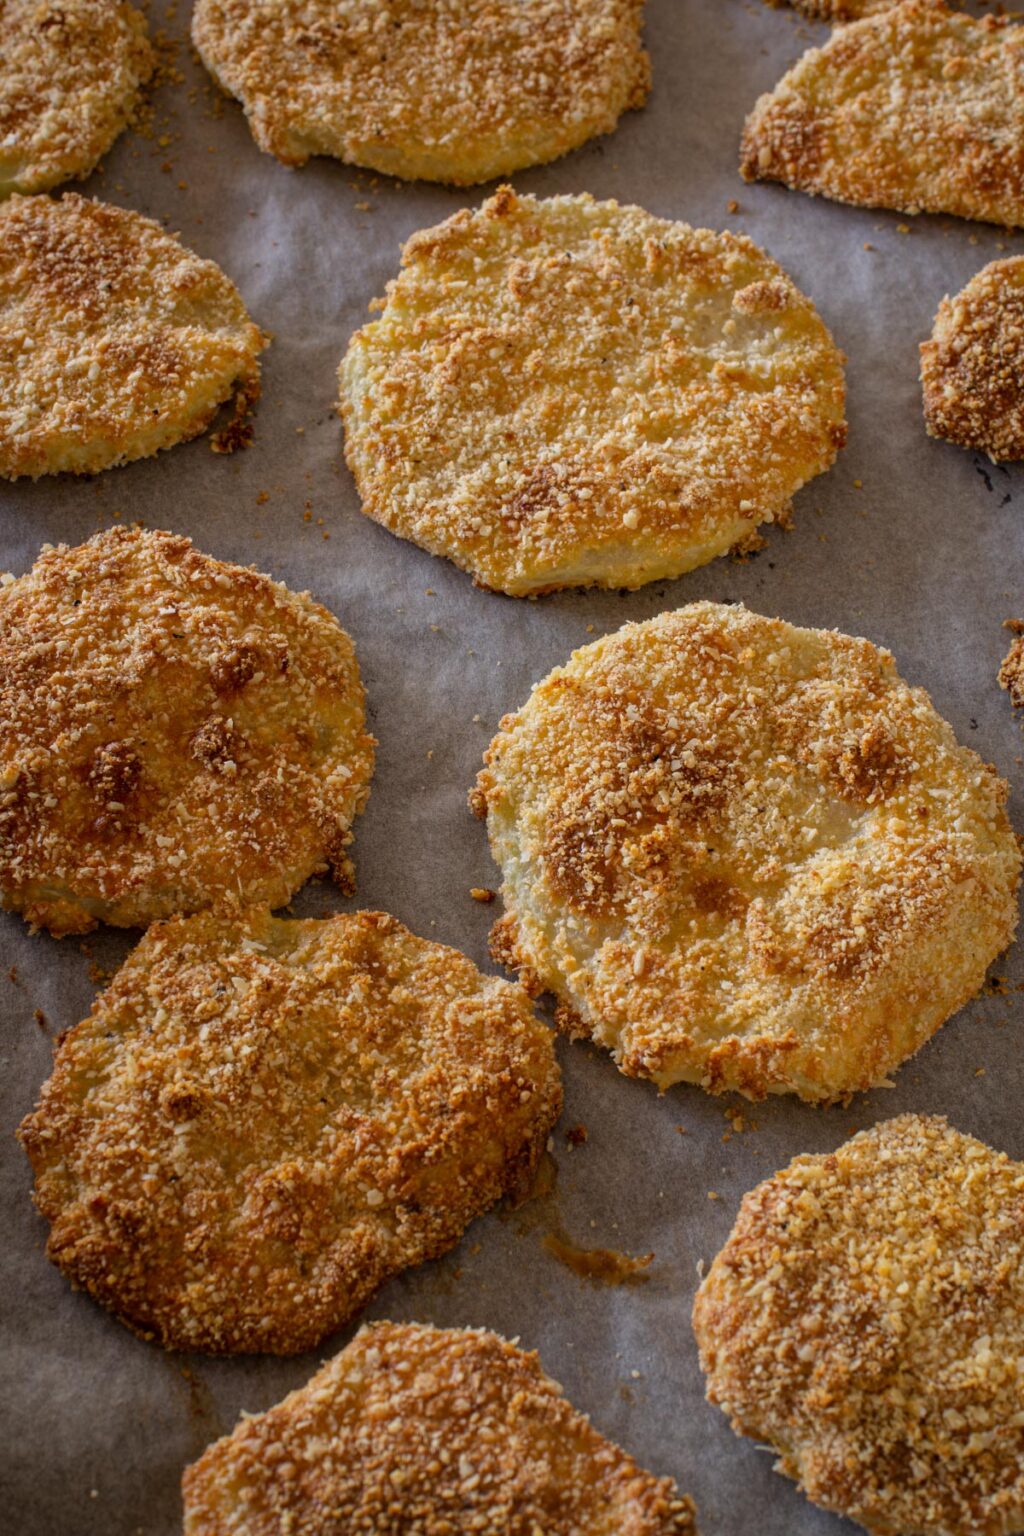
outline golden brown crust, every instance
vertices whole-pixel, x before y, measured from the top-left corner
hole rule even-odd
[[[117,528],[74,548],[47,546],[29,574],[0,587],[0,891],[4,905],[55,934],[86,931],[101,921],[129,927],[213,903],[263,902],[281,906],[311,874],[329,869],[349,885],[351,825],[367,798],[375,742],[365,731],[363,691],[351,640],[325,609],[255,571],[214,560],[173,534]]]
[[[926,427],[929,434],[988,454],[993,461],[1024,459],[1024,255],[989,263],[952,299],[944,296],[937,313],[931,340],[921,344],[921,373]]]
[[[1024,708],[1024,622],[1017,620],[1006,620],[1004,626],[1017,636],[1002,663],[998,675],[999,684],[1009,693],[1012,704],[1019,708]]]
[[[406,243],[401,276],[390,284],[381,317],[354,335],[339,373],[347,455],[368,516],[470,572],[480,584],[517,596],[583,585],[634,587],[693,568],[748,537],[755,525],[780,515],[799,486],[828,467],[845,438],[843,360],[815,309],[774,262],[744,237],[659,220],[640,209],[580,196],[538,200],[505,187],[476,211],[465,210]]]
[[[368,1325],[303,1387],[264,1414],[245,1418],[231,1435],[216,1442],[184,1473],[185,1536],[273,1536],[285,1530],[308,1536],[470,1536],[696,1536],[693,1505],[668,1478],[655,1478],[597,1432],[565,1399],[559,1386],[543,1373],[536,1354],[524,1352],[491,1332],[377,1322]]]
[[[865,640],[788,625],[733,607],[699,602],[587,645],[536,687],[523,709],[506,719],[487,752],[474,799],[486,811],[492,852],[502,871],[505,915],[496,928],[495,956],[558,996],[561,1027],[607,1046],[626,1074],[760,1097],[781,1090],[828,1101],[881,1082],[981,986],[986,967],[1014,935],[1020,854],[1003,806],[1008,788],[976,755],[958,744],[923,692],[904,685],[889,654]]]
[[[131,211],[66,193],[61,199],[14,196],[0,206],[0,479],[60,472],[89,473],[145,456],[200,434],[237,387],[251,395],[259,378],[258,356],[268,339],[249,318],[237,289],[214,262],[200,259],[153,221]]]
[[[745,1197],[732,1233],[697,1293],[693,1318],[710,1400],[724,1408],[736,1431],[770,1443],[780,1454],[779,1469],[797,1480],[811,1500],[858,1521],[877,1536],[1010,1536],[1024,1530],[1024,1381],[1018,1364],[1024,1342],[1024,1166],[951,1128],[943,1118],[906,1115],[859,1134],[829,1156],[802,1156]]]
[[[452,1247],[470,1221],[530,1173],[562,1104],[550,1031],[536,1020],[523,989],[481,974],[463,954],[417,938],[387,914],[365,912],[324,920],[284,921],[252,908],[235,919],[205,913],[152,927],[84,1020],[61,1040],[51,1078],[19,1133],[36,1172],[36,1204],[52,1226],[47,1253],[63,1272],[142,1336],[183,1351],[293,1353],[310,1348],[357,1312],[387,1277]]]
[[[485,181],[561,156],[595,135],[611,132],[623,110],[643,106],[649,87],[650,65],[641,43],[643,0],[428,0],[357,0],[343,7],[334,0],[288,0],[270,7],[253,0],[197,0],[191,25],[194,43],[214,78],[243,104],[258,146],[288,164],[301,165],[312,155],[324,154],[396,176],[465,185]]]
[[[741,150],[741,172],[746,179],[778,180],[793,188],[860,205],[951,214],[1013,226],[1024,225],[1024,28],[990,16],[981,20],[948,10],[940,0],[905,0],[900,4],[837,30],[822,48],[809,50],[772,92],[761,97],[746,123]]]
[[[143,15],[125,0],[0,0],[0,36],[4,48],[0,78],[0,199],[13,192],[36,193],[69,179],[86,177],[127,124],[141,85],[151,76],[155,63]]]

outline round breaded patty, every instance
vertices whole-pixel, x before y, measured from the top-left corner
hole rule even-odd
[[[68,179],[86,177],[129,121],[141,85],[151,76],[155,63],[143,14],[124,0],[0,0],[0,37],[3,52],[0,73],[0,199],[13,192],[36,193]]]
[[[149,455],[202,433],[224,401],[236,393],[240,409],[258,396],[259,354],[268,339],[250,319],[237,289],[214,262],[199,258],[154,221],[130,211],[68,193],[60,199],[14,196],[0,206],[0,479],[62,472],[91,473]]]
[[[921,376],[927,433],[970,449],[983,451],[995,462],[1024,459],[1024,255],[991,262],[975,275],[954,298],[942,298],[930,340],[921,344]]]
[[[861,1523],[876,1536],[1007,1536],[1024,1530],[1024,1254],[1024,1165],[951,1128],[943,1118],[904,1115],[858,1135],[828,1156],[802,1156],[744,1197],[733,1232],[698,1291],[693,1319],[710,1400],[723,1408],[736,1430],[779,1451],[778,1469],[795,1479],[813,1501]]]
[[[643,0],[344,0],[284,0],[270,7],[255,0],[196,0],[191,36],[204,62],[223,90],[241,100],[257,145],[287,164],[301,165],[312,155],[325,155],[399,177],[465,185],[480,182],[559,157],[594,136],[612,131],[624,110],[642,106],[649,88],[650,62],[641,45]]]
[[[505,187],[475,212],[466,210],[409,240],[380,318],[354,335],[339,372],[347,454],[366,512],[385,527],[468,570],[484,586],[519,596],[569,586],[629,587],[680,574],[747,539],[757,524],[782,515],[797,488],[830,465],[845,437],[842,358],[814,308],[775,263],[745,237],[698,230],[590,196],[523,197]]]
[[[551,1032],[535,1019],[524,989],[483,975],[457,951],[419,939],[385,913],[363,912],[325,920],[285,921],[251,908],[234,919],[207,912],[153,926],[84,1020],[63,1039],[38,1105],[19,1132],[36,1174],[35,1203],[52,1227],[47,1253],[67,1276],[142,1336],[185,1351],[294,1353],[311,1348],[360,1309],[385,1278],[451,1248],[469,1222],[530,1172],[562,1103]]]
[[[0,588],[0,895],[4,904],[54,934],[86,932],[100,921],[130,927],[216,903],[284,903],[309,876],[330,869],[343,885],[351,884],[351,824],[367,798],[375,744],[364,728],[364,694],[351,641],[331,613],[264,575],[202,555],[183,536],[117,528],[74,548],[47,546],[30,573]]]
[[[318,1536],[470,1536],[685,1536],[696,1536],[693,1505],[668,1478],[655,1478],[596,1431],[541,1368],[538,1358],[490,1332],[377,1322],[368,1325],[306,1384],[264,1414],[245,1417],[232,1434],[217,1441],[183,1475],[186,1536],[275,1536],[288,1530]]]
[[[486,820],[507,911],[493,931],[493,950],[533,985],[556,993],[562,1026],[609,1048],[625,1074],[759,1096],[791,1090],[806,1099],[831,1100],[880,1083],[981,986],[988,963],[1011,941],[1021,855],[1004,809],[1007,785],[971,751],[959,745],[924,693],[902,683],[890,654],[863,639],[791,626],[735,607],[702,602],[622,630],[582,649],[535,688],[523,709],[503,719],[470,802]]]

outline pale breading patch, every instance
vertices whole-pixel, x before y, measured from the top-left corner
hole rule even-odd
[[[744,1197],[733,1232],[701,1286],[694,1307],[694,1325],[711,1401],[722,1407],[735,1429],[779,1451],[778,1469],[795,1479],[814,1502],[859,1522],[877,1536],[1010,1536],[1024,1530],[1024,1382],[1019,1363],[1024,1343],[1024,1167],[935,1117],[904,1115],[858,1135],[830,1155],[802,1156]]]
[[[650,62],[641,45],[643,0],[426,0],[285,0],[270,7],[255,0],[196,0],[191,33],[205,65],[225,91],[241,100],[258,146],[291,166],[304,163],[311,155],[328,155],[395,176],[465,185],[485,181],[563,155],[595,135],[611,132],[623,111],[642,106],[649,88]]]
[[[124,0],[0,0],[0,43],[3,47],[0,74],[0,200],[12,192],[36,193],[69,179],[86,177],[126,125],[138,98],[139,88],[151,76],[155,63],[143,14]]]
[[[364,694],[351,641],[331,613],[266,576],[204,556],[185,537],[115,528],[76,548],[47,546],[30,573],[0,589],[0,891],[4,905],[55,934],[85,932],[101,921],[130,927],[218,902],[283,904],[310,875],[330,869],[346,887],[352,881],[347,852],[353,820],[366,801],[375,745],[365,728]]]
[[[926,426],[929,434],[968,448],[983,451],[995,462],[1024,459],[1024,255],[992,262],[975,275],[954,298],[944,297],[937,313],[931,340],[921,344],[921,376]]]
[[[307,1536],[601,1536],[696,1536],[693,1504],[668,1478],[655,1478],[593,1428],[542,1370],[537,1357],[490,1332],[377,1322],[369,1324],[307,1383],[265,1414],[245,1418],[231,1435],[217,1441],[184,1473],[185,1536],[270,1536],[293,1530]]]
[[[153,926],[97,1001],[91,1015],[63,1038],[38,1105],[18,1133],[35,1169],[35,1202],[51,1226],[47,1254],[65,1274],[139,1334],[173,1349],[288,1354],[310,1349],[359,1310],[387,1277],[451,1248],[469,1222],[529,1174],[562,1105],[551,1032],[536,1019],[523,989],[482,974],[459,952],[419,939],[385,913],[363,912],[324,920],[284,921],[254,908],[232,920],[209,912]]]
[[[68,193],[61,198],[14,196],[0,206],[0,479],[62,472],[89,473],[149,455],[200,434],[236,389],[248,405],[258,396],[259,356],[268,339],[249,318],[237,289],[214,262],[199,258],[154,221],[130,211]]]
[[[761,97],[747,121],[741,148],[741,171],[746,180],[776,180],[800,190],[863,206],[950,214],[1012,226],[1024,225],[1024,28],[990,16],[981,20],[948,10],[940,0],[904,0],[901,4],[838,29],[822,48],[809,50],[772,92]]]
[[[797,488],[830,466],[845,438],[843,360],[814,307],[776,264],[744,236],[695,229],[590,196],[520,197],[506,186],[476,211],[465,210],[406,243],[402,274],[390,284],[381,317],[355,334],[339,371],[347,457],[367,513],[389,529],[471,572],[479,584],[519,596],[570,586],[632,587],[691,569],[747,539],[757,524],[784,515]]]
[[[522,710],[503,719],[470,802],[487,823],[506,910],[493,931],[494,957],[520,969],[528,984],[556,994],[562,1027],[610,1048],[621,1071],[667,1086],[680,1080],[754,1097],[790,1090],[809,1100],[833,1100],[880,1083],[981,986],[987,966],[1014,935],[1020,854],[1004,808],[1007,785],[956,739],[922,690],[904,685],[889,653],[860,638],[796,627],[733,607],[700,603],[624,629],[578,651],[536,687]]]

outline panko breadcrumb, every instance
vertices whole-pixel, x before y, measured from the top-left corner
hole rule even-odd
[[[876,1536],[1005,1536],[1024,1531],[1024,1379],[1019,1364],[1024,1345],[1024,1167],[937,1117],[904,1115],[856,1136],[830,1155],[802,1156],[745,1197],[731,1235],[695,1298],[694,1324],[710,1400],[722,1407],[736,1430],[778,1450],[778,1470],[795,1479],[811,1500],[860,1523]]]
[[[822,48],[809,50],[771,93],[761,96],[746,124],[741,151],[741,171],[746,180],[778,180],[793,188],[858,205],[949,214],[1011,226],[1024,226],[1024,27],[993,16],[978,19],[948,10],[941,0],[904,0],[898,5],[838,29]]]
[[[1019,708],[1024,708],[1024,621],[1016,620],[1007,620],[1005,625],[1016,637],[1001,665],[998,677],[1001,686],[1009,693],[1012,704]]]
[[[67,180],[87,176],[127,124],[142,85],[151,76],[155,61],[142,13],[122,0],[0,0],[0,41],[3,47],[0,74],[0,200],[12,192],[35,193]]]
[[[202,433],[221,405],[235,393],[240,410],[258,397],[259,355],[268,339],[249,318],[237,289],[214,262],[197,257],[151,218],[69,193],[60,198],[14,196],[0,206],[0,479],[64,472],[91,473],[149,455]]]
[[[185,1536],[273,1536],[288,1530],[308,1536],[546,1536],[697,1536],[692,1503],[669,1478],[655,1478],[595,1430],[542,1369],[537,1358],[491,1332],[380,1322],[369,1324],[305,1385],[264,1414],[245,1417],[232,1434],[215,1442],[184,1474]]]
[[[54,934],[86,932],[101,921],[128,928],[215,903],[263,902],[281,906],[310,875],[330,869],[345,887],[352,883],[347,851],[353,820],[366,801],[375,745],[364,724],[364,695],[351,640],[327,610],[255,571],[211,559],[174,534],[116,528],[76,548],[46,546],[31,572],[0,588],[0,893],[4,905]]]
[[[931,340],[921,344],[921,372],[927,433],[967,448],[985,452],[995,462],[1024,459],[1024,255],[988,263],[953,299],[944,296],[937,313]]]
[[[980,988],[988,965],[1013,937],[1021,856],[1005,812],[1006,784],[970,750],[959,745],[922,690],[905,686],[889,653],[860,638],[796,627],[737,608],[703,602],[624,629],[582,649],[539,684],[521,711],[506,717],[488,751],[470,804],[486,820],[506,910],[491,936],[495,957],[519,969],[527,985],[556,993],[559,1024],[610,1049],[622,1071],[667,1086],[681,1080],[754,1098],[785,1091],[828,1102],[880,1083]]]
[[[325,155],[399,177],[463,185],[481,182],[559,157],[594,136],[611,132],[625,109],[642,107],[649,88],[650,62],[641,45],[643,0],[348,0],[284,0],[270,7],[253,0],[196,0],[191,34],[205,65],[224,90],[241,100],[258,147],[290,165],[301,165],[312,155]]]
[[[359,1310],[387,1277],[451,1248],[471,1220],[529,1175],[562,1104],[552,1038],[521,988],[482,974],[459,952],[419,939],[386,913],[364,912],[324,920],[284,921],[251,909],[234,919],[207,912],[152,927],[82,1023],[63,1037],[37,1107],[18,1132],[36,1172],[35,1203],[52,1227],[46,1252],[65,1274],[141,1336],[173,1349],[288,1354],[310,1349]]]
[[[520,596],[572,586],[632,587],[680,574],[749,539],[757,524],[786,515],[790,498],[804,482],[828,468],[845,439],[843,359],[816,311],[775,262],[744,237],[701,230],[588,196],[520,197],[506,186],[476,211],[466,210],[410,239],[403,252],[403,272],[389,286],[381,317],[354,335],[339,373],[347,455],[366,513],[397,534],[473,573],[479,585]]]

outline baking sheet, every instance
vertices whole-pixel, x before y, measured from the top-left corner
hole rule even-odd
[[[574,647],[623,623],[701,598],[738,601],[797,623],[838,627],[892,646],[904,677],[925,687],[961,736],[1012,781],[1014,824],[1024,830],[1024,737],[994,676],[1008,641],[1001,620],[1024,612],[1020,578],[1024,476],[924,437],[917,380],[917,342],[928,334],[938,300],[999,254],[1024,250],[1024,238],[964,222],[857,211],[738,179],[736,147],[745,111],[824,30],[752,0],[647,0],[655,88],[646,111],[626,117],[615,135],[514,183],[538,194],[581,191],[641,203],[656,214],[745,231],[769,250],[814,299],[848,356],[850,443],[834,470],[798,495],[794,531],[770,530],[765,551],[744,563],[722,559],[682,579],[632,593],[567,593],[529,604],[477,591],[466,576],[364,520],[342,458],[334,373],[349,337],[396,268],[401,241],[485,194],[387,182],[325,160],[291,173],[254,148],[239,108],[219,98],[186,47],[187,7],[153,5],[152,23],[171,39],[172,76],[157,90],[148,133],[127,133],[85,190],[160,218],[236,279],[254,317],[273,333],[253,448],[224,459],[203,440],[86,482],[48,480],[0,487],[0,567],[23,573],[44,541],[77,543],[119,517],[191,535],[203,551],[265,569],[330,606],[355,639],[380,748],[372,795],[356,833],[357,899],[312,884],[294,902],[302,916],[362,906],[387,908],[417,932],[458,946],[490,970],[485,936],[497,909],[473,902],[470,887],[497,885],[482,829],[466,811],[465,796],[498,719]],[[596,1049],[559,1041],[567,1108],[554,1136],[555,1188],[544,1200],[478,1220],[452,1255],[401,1276],[381,1291],[365,1316],[491,1327],[530,1346],[598,1427],[697,1498],[703,1536],[831,1536],[854,1528],[813,1508],[705,1401],[688,1317],[698,1269],[726,1239],[741,1194],[798,1152],[831,1149],[856,1129],[903,1110],[944,1111],[961,1127],[1022,1158],[1020,951],[995,965],[1012,990],[976,999],[899,1074],[897,1086],[826,1112],[784,1100],[741,1110],[757,1127],[731,1136],[726,1101],[624,1080]],[[1,917],[3,1246],[0,1506],[18,1536],[169,1536],[180,1529],[181,1468],[246,1411],[268,1408],[352,1335],[348,1329],[305,1358],[211,1360],[170,1356],[142,1343],[67,1283],[44,1258],[45,1227],[30,1204],[28,1165],[11,1136],[48,1072],[54,1035],[86,1014],[95,991],[90,966],[113,967],[133,940],[109,931],[82,942],[29,936],[19,917]],[[615,1289],[578,1279],[541,1246],[552,1229],[583,1245],[656,1253],[647,1284]],[[571,1148],[565,1131],[583,1123],[588,1141]]]

